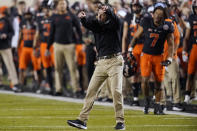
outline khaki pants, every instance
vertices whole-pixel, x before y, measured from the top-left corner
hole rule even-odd
[[[173,96],[173,103],[180,103],[181,99],[180,88],[179,76],[180,78],[179,73],[179,66],[177,61],[175,60],[177,59],[173,59],[172,63],[168,66],[166,72],[165,70],[164,86],[166,90],[167,95],[169,96]]]
[[[13,58],[13,56],[10,48],[8,49],[6,49],[0,50],[0,53],[2,57],[8,71],[9,76],[13,85],[17,85],[18,83],[18,79],[14,63]]]
[[[66,62],[67,63],[71,78],[71,82],[72,86],[74,92],[76,92],[78,87],[79,87],[78,73],[76,64],[75,51],[75,44],[64,45],[62,44],[55,43],[54,46],[55,64],[55,84],[56,92],[61,92],[62,86],[62,82],[63,68],[65,60]]]
[[[110,86],[110,82],[108,78],[106,81],[105,79],[105,82],[101,85],[101,89],[99,95],[98,93],[98,97],[105,98],[106,97],[112,99],[112,96]]]
[[[124,122],[124,116],[123,103],[122,86],[123,68],[123,60],[122,56],[118,56],[110,59],[105,59],[99,60],[96,66],[96,68],[90,82],[85,99],[83,108],[78,118],[80,120],[86,122],[88,119],[89,112],[90,112],[93,106],[94,101],[96,97],[98,91],[100,87],[106,79],[110,79],[109,80],[112,94],[114,106],[116,121],[117,122]]]

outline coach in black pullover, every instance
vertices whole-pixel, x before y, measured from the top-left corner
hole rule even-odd
[[[82,41],[82,33],[80,27],[80,23],[77,17],[68,10],[67,7],[68,5],[67,0],[59,0],[57,6],[57,14],[54,14],[51,19],[52,19],[50,34],[48,42],[48,49],[45,54],[49,54],[49,49],[52,44],[53,44],[54,49],[55,63],[55,81],[56,95],[60,95],[61,94],[63,73],[64,61],[66,61],[69,71],[71,78],[71,82],[73,89],[74,94],[78,94],[76,92],[78,91],[79,87],[79,81],[77,76],[78,74],[76,65],[75,52],[75,45],[73,37],[74,33],[73,29],[75,28],[80,42]]]
[[[14,31],[11,24],[7,18],[6,17],[2,17],[1,19],[0,17],[0,50],[5,49],[11,48],[10,42],[13,35],[14,35]]]
[[[119,19],[114,13],[112,9],[108,6],[106,5],[102,5],[99,9],[97,19],[89,20],[91,19],[86,18],[86,16],[85,12],[80,12],[79,15],[80,19],[81,17],[81,21],[85,27],[93,31],[95,38],[96,43],[96,47],[98,51],[99,60],[98,61],[94,72],[89,84],[84,102],[84,105],[81,112],[76,120],[68,120],[67,123],[71,126],[82,129],[87,129],[86,122],[88,121],[88,117],[93,105],[101,85],[107,80],[108,80],[112,94],[115,112],[116,124],[115,129],[118,130],[123,130],[125,129],[124,122],[124,117],[123,100],[122,89],[123,67],[123,58],[120,54],[121,50],[120,37],[120,33],[121,23]],[[107,56],[108,57],[103,57],[103,56]]]
[[[49,49],[51,45],[55,42],[59,43],[60,44],[70,44],[74,42],[73,37],[73,28],[76,28],[76,30],[80,40],[81,42],[82,37],[82,33],[80,28],[80,24],[78,18],[73,14],[69,11],[66,11],[63,13],[54,14],[51,18],[52,21],[51,24],[50,36],[48,42],[48,49]]]
[[[120,19],[116,16],[112,10],[110,8],[106,10],[107,20],[104,22],[102,22],[95,18],[96,19],[85,18],[87,17],[81,18],[81,20],[82,24],[88,29],[92,31],[93,31],[95,39],[96,47],[96,48],[98,52],[98,57],[111,55],[114,54],[121,52],[121,37],[120,39],[121,33],[120,35],[121,29],[121,23]]]
[[[20,91],[19,86],[18,78],[16,73],[16,69],[14,64],[13,57],[11,49],[11,44],[10,44],[12,36],[14,35],[14,31],[12,26],[8,19],[7,15],[7,8],[1,7],[0,10],[0,54],[3,59],[4,63],[9,74],[10,79],[13,86],[12,90],[16,91],[16,92]]]

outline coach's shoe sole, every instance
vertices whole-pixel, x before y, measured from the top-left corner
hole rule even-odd
[[[81,129],[82,129],[86,130],[87,128],[87,127],[77,122],[75,122],[76,120],[71,121],[73,120],[69,120],[67,121],[68,125],[69,125],[76,128]]]

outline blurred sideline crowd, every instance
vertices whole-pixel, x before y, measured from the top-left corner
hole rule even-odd
[[[88,17],[95,16],[100,4],[103,4],[98,0],[87,0],[83,3],[78,1],[70,5],[69,0],[65,0],[67,4],[67,11],[69,15],[63,16],[60,18],[53,16],[60,12],[63,7],[58,3],[58,0],[37,0],[35,7],[28,7],[26,2],[21,0],[13,0],[13,5],[10,7],[4,6],[0,7],[0,81],[2,86],[5,76],[10,82],[9,88],[16,92],[31,91],[37,93],[42,93],[57,96],[64,96],[76,98],[84,98],[88,85],[94,71],[97,55],[93,33],[82,26],[78,17],[79,11],[85,11]],[[152,14],[154,10],[154,5],[158,2],[164,2],[167,6],[169,13],[177,27],[176,43],[178,47],[176,51],[176,56],[172,70],[165,68],[166,71],[163,83],[163,92],[165,92],[162,100],[165,106],[167,100],[172,103],[172,110],[182,111],[181,103],[186,102],[188,105],[196,96],[196,92],[197,84],[196,80],[197,64],[197,55],[194,55],[194,58],[190,58],[191,51],[194,47],[191,36],[187,35],[190,30],[189,20],[192,14],[195,20],[197,17],[197,1],[193,0],[121,0],[117,2],[110,3],[116,13],[122,21],[122,53],[128,50],[130,42],[137,30],[140,19],[146,14]],[[141,87],[140,69],[138,68],[134,75],[130,77],[124,77],[123,86],[124,102],[133,106],[140,106],[140,102],[142,92]],[[102,86],[97,97],[98,101],[106,101],[111,102],[113,101],[108,80],[106,80]],[[155,83],[153,75],[148,82],[152,101],[154,101]],[[193,70],[188,76],[188,63],[189,59],[195,59],[193,66]],[[65,19],[72,22],[62,26],[61,22]],[[54,30],[60,30],[64,28],[58,36],[54,34]],[[141,51],[135,50],[138,52],[133,52],[135,57],[140,56]],[[54,29],[54,21],[61,25]],[[197,25],[194,27],[197,32]],[[110,2],[105,0],[105,4]],[[139,60],[136,58],[138,65]],[[54,39],[59,40],[54,42]],[[66,46],[59,43],[64,43]]]

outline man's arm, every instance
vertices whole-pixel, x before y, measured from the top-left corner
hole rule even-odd
[[[190,32],[191,30],[192,29],[188,28],[187,27],[186,32],[183,42],[183,51],[187,52],[187,44],[189,40],[190,36]]]
[[[134,48],[136,39],[137,39],[142,35],[143,31],[143,27],[139,25],[137,32],[135,33],[130,43],[131,50],[132,49]]]
[[[187,62],[188,60],[187,45],[188,41],[189,41],[190,35],[190,31],[191,31],[190,27],[187,27],[186,29],[186,33],[183,41],[183,45],[182,58],[184,62]]]
[[[19,33],[20,29],[19,25],[19,21],[17,17],[15,17],[14,20],[13,24],[14,32],[14,37],[13,35],[11,43],[12,47],[17,48],[17,46],[18,42],[17,44],[19,37]]]
[[[94,32],[99,32],[101,29],[99,24],[97,20],[93,19],[86,18],[86,13],[83,11],[81,11],[78,15],[78,16],[81,20],[82,25],[86,28]]]
[[[169,33],[167,36],[168,50],[168,59],[173,57],[174,51],[174,37],[173,33]]]
[[[177,51],[180,43],[180,33],[177,25],[175,21],[174,23],[174,30],[175,28],[174,33],[174,55]]]
[[[49,38],[47,43],[48,43],[47,49],[49,49],[53,43],[54,42],[55,32],[55,25],[54,20],[52,20],[51,25],[50,33]]]
[[[114,12],[112,8],[108,6],[104,6],[103,8],[105,8],[103,10],[105,11],[109,18],[112,22],[112,23],[107,26],[108,28],[115,29],[119,28],[120,23],[120,19],[119,18]]]
[[[35,49],[37,45],[37,43],[39,39],[39,31],[37,29],[34,37],[33,46],[34,50]]]
[[[77,17],[73,15],[73,22],[75,29],[76,27],[77,35],[78,33],[80,43],[82,43],[82,33],[80,23]]]
[[[21,30],[19,33],[19,37],[17,47],[18,50],[22,41],[23,35]]]
[[[128,33],[128,23],[126,22],[124,22],[123,32],[122,43],[122,53],[128,52],[125,50],[127,50],[126,47],[127,49],[126,44],[127,46],[127,41],[128,37],[127,39]]]
[[[167,66],[166,67],[172,63],[172,60],[174,52],[174,34],[173,33],[169,33],[167,36],[166,41],[167,39],[168,47],[168,56],[167,60],[161,62],[162,67],[163,66]]]

